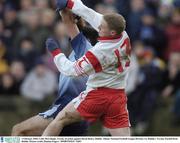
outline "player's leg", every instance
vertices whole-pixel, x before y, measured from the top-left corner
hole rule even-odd
[[[69,125],[69,124],[77,122],[82,120],[82,119],[79,113],[74,106],[74,104],[75,103],[71,102],[60,112],[59,112],[55,119],[50,123],[43,133],[42,136],[53,136],[57,135],[56,136],[60,134],[64,126]]]
[[[104,104],[106,104],[105,106],[108,107],[108,99],[107,99],[103,97],[104,93],[103,90],[93,90],[89,91],[86,91],[82,92],[79,96],[70,102],[58,115],[49,125],[44,132],[43,135],[44,136],[59,135],[59,134],[64,126],[68,125],[75,122],[81,121],[84,119],[89,122],[95,122],[105,111],[105,109]]]
[[[112,137],[113,136],[130,136],[131,135],[130,130],[130,128],[128,127],[124,127],[126,128],[120,128],[112,129],[108,129],[108,130]]]
[[[103,125],[108,129],[109,133],[113,136],[129,136],[131,135],[130,130],[130,125],[129,116],[127,108],[127,98],[125,94],[124,90],[113,90],[109,92],[110,93],[106,92],[110,95],[108,97],[110,102],[106,112],[102,119]]]
[[[44,130],[52,120],[51,118],[49,119],[45,119],[42,117],[38,115],[37,115],[35,116],[34,116],[18,124],[17,124],[13,127],[11,135],[14,136],[35,136],[42,135],[42,134]]]

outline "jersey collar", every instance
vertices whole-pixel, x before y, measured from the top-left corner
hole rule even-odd
[[[122,38],[122,34],[119,35],[106,37],[99,37],[98,40],[100,42],[117,42],[118,41]]]

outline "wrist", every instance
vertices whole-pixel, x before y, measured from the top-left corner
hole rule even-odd
[[[58,48],[52,51],[51,52],[52,56],[54,57],[59,54],[62,53],[60,49]]]
[[[74,5],[74,1],[72,0],[68,0],[67,3],[67,7],[66,5],[67,8],[72,9]]]

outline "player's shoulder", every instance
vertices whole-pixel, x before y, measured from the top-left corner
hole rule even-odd
[[[100,44],[101,43],[97,43],[93,48],[89,49],[89,52],[96,54],[102,54],[102,48]]]
[[[121,36],[120,42],[122,42],[126,39],[128,38],[129,40],[129,37],[126,31],[123,31],[122,34],[122,38]]]
[[[74,42],[78,42],[84,40],[82,41],[87,40],[83,33],[81,32],[75,36],[71,41],[73,43]]]

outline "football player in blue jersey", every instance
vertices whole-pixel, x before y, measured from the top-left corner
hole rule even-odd
[[[73,78],[65,76],[61,74],[59,80],[59,88],[58,95],[55,101],[50,108],[46,111],[28,119],[14,126],[12,130],[12,135],[15,136],[29,136],[33,135],[35,136],[42,135],[42,134],[44,130],[49,124],[57,115],[70,101],[76,97],[84,90],[85,90],[86,86],[87,77],[77,78]],[[69,56],[69,60],[74,61],[78,59],[84,55],[88,49],[92,47],[90,43],[87,39],[88,36],[90,40],[95,41],[96,34],[92,31],[90,32],[86,29],[84,34],[79,31],[79,29],[76,24],[79,19],[80,18],[75,18],[75,17],[70,11],[66,10],[65,10],[61,12],[62,19],[65,24],[67,30],[67,34],[68,32],[71,39],[72,51],[72,52]],[[87,131],[88,123],[84,121],[72,124],[64,128],[61,134],[63,136],[79,136],[86,135]],[[54,41],[52,42],[58,45],[58,42],[53,42],[57,40],[50,38],[49,37],[47,41]],[[85,33],[86,37],[84,35]]]

